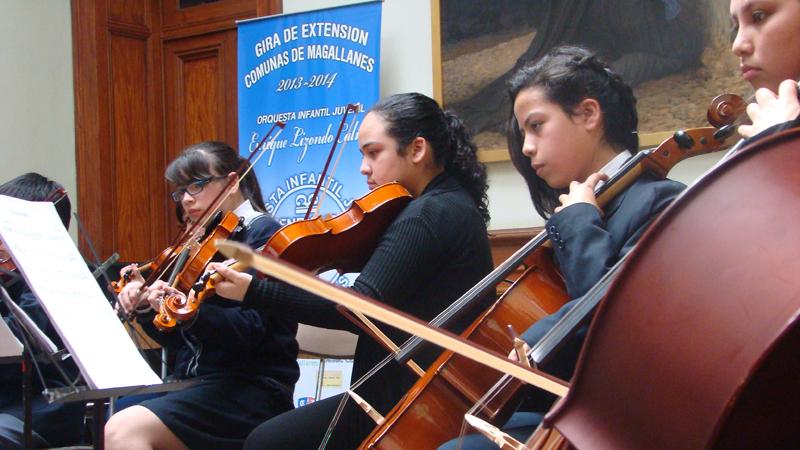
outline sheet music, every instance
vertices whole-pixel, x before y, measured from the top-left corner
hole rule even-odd
[[[56,213],[51,202],[30,202],[0,195],[0,234],[21,273],[39,300],[80,369],[89,387],[93,389],[103,389],[128,386],[160,384],[160,380],[140,355],[96,282]]]

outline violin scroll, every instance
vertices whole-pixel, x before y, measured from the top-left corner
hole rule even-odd
[[[202,302],[208,294],[196,295],[206,290],[196,292],[198,283],[194,282],[200,278],[208,264],[217,252],[214,242],[219,239],[226,239],[239,230],[242,225],[242,219],[232,212],[227,212],[212,232],[208,234],[190,258],[175,280],[176,287],[182,292],[190,292],[187,297],[173,295],[165,298],[157,315],[153,320],[153,324],[162,331],[169,331],[179,322],[190,320],[196,313]]]

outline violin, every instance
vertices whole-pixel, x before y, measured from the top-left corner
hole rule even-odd
[[[142,273],[148,273],[152,271],[158,271],[163,265],[172,255],[180,253],[184,246],[180,246],[176,249],[171,246],[161,252],[155,259],[140,266],[138,266],[138,270]],[[110,282],[110,288],[118,295],[122,290],[131,280],[131,276],[130,271],[127,271],[122,274],[119,280]]]
[[[168,296],[164,301],[164,307],[168,312],[163,315],[159,314],[154,320],[154,324],[163,331],[167,331],[169,328],[174,327],[174,321],[183,321],[190,320],[196,313],[203,301],[207,298],[215,294],[215,284],[225,279],[215,271],[211,271],[204,274],[193,286],[189,294],[185,300],[179,296]],[[235,262],[227,267],[239,271],[246,269],[246,265],[239,262]],[[160,322],[156,323],[157,318]]]
[[[180,291],[190,293],[210,261],[218,253],[214,242],[218,239],[227,239],[242,228],[242,219],[229,210],[208,235],[195,248],[191,253],[180,272],[171,284]],[[191,296],[184,298],[180,296],[168,296],[162,303],[160,308],[153,320],[153,324],[162,332],[171,330],[180,321],[185,321],[193,318],[206,296],[200,298]]]
[[[234,222],[238,224],[238,218],[234,216],[230,217],[226,215],[220,225],[208,225],[215,217],[219,217],[218,210],[240,180],[249,173],[256,161],[261,157],[268,147],[264,145],[277,127],[281,130],[286,126],[283,122],[276,122],[237,170],[237,177],[228,180],[227,184],[210,203],[198,220],[183,230],[173,242],[153,261],[142,266],[140,270],[150,272],[142,286],[146,287],[164,276],[167,270],[172,269],[174,279],[178,280],[178,288],[187,292],[198,278],[216,252],[213,246],[213,239],[207,239],[210,235],[214,235],[218,228],[226,230],[214,238],[227,237],[232,233]],[[159,312],[160,316],[156,325],[160,328],[170,329],[178,323],[172,318],[168,317],[169,311],[162,307]],[[126,271],[118,282],[112,283],[111,288],[118,294],[130,280],[130,274]],[[181,261],[180,254],[188,257],[189,264],[185,267],[186,260]],[[279,132],[272,139],[277,138]],[[207,232],[203,236],[202,231]]]
[[[359,272],[373,252],[380,238],[395,218],[412,199],[411,195],[400,183],[394,182],[378,186],[363,196],[353,201],[345,211],[331,218],[318,217],[299,221],[286,225],[277,231],[266,243],[263,252],[314,272],[335,269],[342,273]]]

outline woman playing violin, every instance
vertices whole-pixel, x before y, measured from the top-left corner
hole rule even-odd
[[[143,288],[144,280],[135,265],[121,269],[132,272],[132,279],[119,294],[119,306],[126,312],[135,311],[137,320],[151,337],[175,354],[174,379],[199,378],[203,380],[188,388],[161,396],[121,410],[111,417],[105,428],[106,446],[110,449],[132,449],[241,448],[246,436],[257,424],[292,407],[293,386],[300,374],[297,364],[296,321],[276,317],[266,311],[249,308],[213,297],[206,300],[194,318],[168,333],[159,332],[151,322],[164,297],[177,292],[161,280]],[[177,188],[171,197],[180,204],[183,217],[190,222],[198,221],[205,210],[233,177],[242,160],[232,148],[220,142],[204,142],[189,147],[167,167],[165,178]],[[278,227],[277,221],[264,214],[264,206],[259,187],[253,176],[245,176],[221,205],[221,212],[234,211],[242,220],[242,228],[231,238],[259,249]]]
[[[800,27],[800,0],[731,0],[730,9],[733,31],[732,51],[739,59],[743,77],[757,90],[755,96],[756,102],[748,106],[747,112],[754,124],[740,126],[739,131],[742,136],[750,138],[776,125],[765,134],[792,127],[798,126],[797,119],[800,115],[797,82],[800,77],[800,37],[797,32]]]
[[[589,51],[579,47],[562,46],[555,48],[540,60],[529,63],[514,74],[509,81],[509,91],[513,108],[509,125],[508,142],[512,162],[525,180],[537,212],[547,220],[545,227],[553,246],[556,262],[564,277],[569,297],[574,299],[583,295],[626,253],[631,250],[649,224],[685,187],[680,183],[644,175],[608,203],[603,210],[598,207],[594,193],[597,186],[617,171],[638,148],[636,101],[629,86],[602,61]],[[574,367],[583,337],[581,332],[560,351],[558,356],[545,370],[568,380]],[[515,414],[505,426],[504,431],[523,441],[531,434],[541,418],[541,414],[524,412]],[[557,312],[534,324],[522,337],[531,346],[575,304],[571,300]],[[462,443],[464,449],[496,448],[495,444],[481,436],[467,436]],[[527,405],[535,411],[546,411],[548,399]],[[440,448],[456,448],[460,439],[454,439]]]
[[[443,112],[435,101],[423,95],[410,93],[391,96],[377,103],[365,117],[359,131],[359,145],[362,156],[361,172],[370,188],[396,180],[415,197],[386,230],[354,284],[352,289],[429,321],[488,273],[492,267],[486,228],[488,218],[485,167],[477,161],[476,148],[460,120],[449,112]],[[337,312],[334,304],[304,291],[276,281],[261,280],[215,265],[216,269],[229,281],[216,284],[217,292],[229,298],[242,299],[246,307],[321,327],[349,330],[360,334],[354,358],[353,375],[356,380],[387,356],[387,351]],[[296,449],[319,447],[342,396],[336,396],[285,413],[262,424],[247,439],[246,448]],[[412,384],[415,375],[392,360],[356,392],[382,414],[388,412]],[[376,424],[352,402],[348,402],[341,417],[335,425],[327,448],[354,449]],[[439,350],[428,348],[413,358],[422,368],[431,363]],[[394,342],[401,343],[408,336],[379,325]],[[471,317],[466,317],[457,327],[465,326]]]

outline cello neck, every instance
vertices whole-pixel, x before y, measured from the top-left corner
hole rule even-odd
[[[731,127],[720,129],[709,127],[680,130],[657,147],[639,152],[629,158],[626,162],[607,182],[596,188],[595,193],[598,203],[602,207],[642,175],[648,172],[663,179],[677,163],[691,157],[720,150],[724,147],[725,141],[734,131]],[[494,291],[496,285],[508,277],[523,261],[532,252],[550,240],[544,230],[528,242],[430,322],[430,324],[438,328],[445,327],[476,303]],[[402,345],[394,358],[401,364],[410,359],[426,341],[416,336],[412,336]]]

